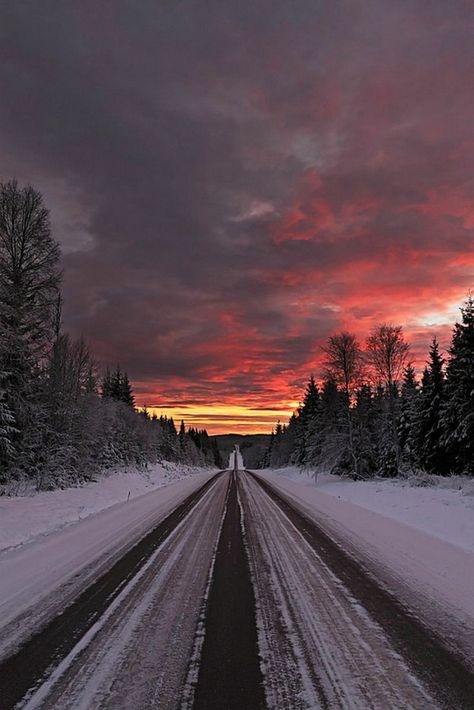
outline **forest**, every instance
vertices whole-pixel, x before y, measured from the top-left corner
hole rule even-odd
[[[461,317],[454,326],[451,343],[445,358],[435,337],[432,341],[425,366],[419,382],[411,360],[410,347],[404,336],[402,326],[385,324],[375,326],[363,345],[352,332],[340,332],[330,336],[324,350],[324,372],[320,384],[311,376],[305,390],[303,401],[286,426],[278,422],[260,466],[276,468],[292,464],[316,473],[323,471],[365,479],[377,476],[390,477],[420,473],[446,475],[453,473],[474,475],[474,300],[470,294],[460,309]]]
[[[0,184],[0,492],[16,481],[29,481],[39,490],[63,486],[91,479],[98,471],[120,465],[144,466],[164,459],[197,465],[221,465],[217,443],[204,431],[186,430],[183,421],[178,431],[172,418],[151,416],[146,409],[137,411],[128,375],[118,366],[101,374],[99,366],[85,341],[72,339],[62,328],[62,311],[60,249],[52,235],[49,215],[40,193],[30,186],[20,187],[15,180]]]
[[[85,340],[74,340],[62,328],[60,248],[51,234],[50,218],[40,193],[30,186],[20,187],[15,180],[0,184],[0,488],[14,481],[30,480],[40,490],[88,480],[99,471],[119,465],[144,465],[166,459],[190,464],[223,466],[217,443],[205,430],[187,429],[182,421],[178,430],[172,418],[152,416],[145,408],[137,411],[128,374],[117,366],[102,373]],[[374,328],[363,345],[353,333],[339,332],[330,336],[324,349],[324,372],[321,380],[309,379],[302,402],[286,426],[278,422],[259,466],[277,468],[290,464],[316,472],[324,470],[361,479],[418,472],[444,475],[452,473],[474,474],[474,300],[469,295],[462,306],[446,358],[434,338],[419,382],[401,325],[382,324]]]

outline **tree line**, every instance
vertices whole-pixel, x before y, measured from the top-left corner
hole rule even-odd
[[[0,184],[0,486],[15,480],[32,479],[39,490],[91,479],[99,470],[118,465],[143,465],[165,459],[201,465],[221,464],[217,446],[204,431],[185,431],[183,422],[178,433],[172,418],[151,416],[146,409],[136,411],[132,387],[127,374],[118,367],[100,377],[98,365],[84,339],[74,340],[62,328],[60,249],[52,235],[49,213],[43,203],[41,194],[30,186],[21,187],[14,180]]]
[[[384,324],[374,328],[363,345],[353,333],[341,332],[332,335],[324,348],[324,368],[321,384],[311,376],[305,390],[303,401],[285,426],[279,422],[272,433],[269,446],[261,462],[262,467],[277,467],[292,464],[314,472],[325,471],[365,479],[377,476],[390,477],[418,472],[443,475],[454,473],[474,475],[474,301],[470,295],[460,309],[461,317],[454,327],[447,357],[443,356],[436,338],[432,341],[426,365],[419,382],[410,358],[410,348],[404,337],[402,327]]]

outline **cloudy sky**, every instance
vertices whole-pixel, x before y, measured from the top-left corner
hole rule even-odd
[[[195,0],[103,0],[0,1],[0,176],[31,183],[43,192],[64,257],[65,328],[76,336],[85,335],[102,362],[121,363],[133,380],[138,401],[206,425],[212,431],[267,430],[280,415],[283,419],[300,398],[301,384],[318,366],[321,343],[336,329],[349,328],[364,336],[376,322],[402,323],[420,363],[435,332],[445,344],[459,305],[474,282],[474,8],[472,0]]]

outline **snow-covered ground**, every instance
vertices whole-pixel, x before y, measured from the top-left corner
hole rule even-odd
[[[36,691],[25,706],[25,710],[43,707],[73,710],[107,707],[116,708],[180,707],[181,692],[187,673],[203,598],[216,546],[224,508],[228,479],[222,476],[204,495],[186,518],[176,527],[143,565],[137,574],[126,584],[104,613],[84,635],[55,669],[53,673]],[[153,498],[189,483],[189,478],[162,491],[153,492],[144,498]],[[104,518],[105,512],[95,517]]]
[[[321,525],[346,549],[360,560],[367,570],[413,609],[436,630],[442,629],[447,642],[462,649],[473,661],[474,633],[474,501],[468,481],[464,491],[440,488],[411,487],[399,481],[350,482],[323,476],[316,484],[311,478],[292,469],[257,472],[293,501],[297,506]]]
[[[0,497],[0,551],[29,542],[39,536],[78,522],[83,519],[102,510],[162,487],[186,477],[203,473],[203,469],[174,463],[164,462],[154,465],[150,465],[145,469],[122,469],[102,475],[96,481],[81,486],[59,490],[49,491],[22,496]]]
[[[282,477],[303,486],[391,518],[469,551],[474,552],[474,480],[457,476],[449,478],[434,477],[432,486],[420,486],[404,479],[392,479],[365,481],[354,481],[326,474],[320,475],[316,482],[313,476],[294,467],[288,467],[271,471],[271,476],[277,480]]]
[[[435,708],[439,706],[425,692],[391,644],[375,616],[369,617],[363,606],[367,599],[356,600],[335,569],[328,566],[326,554],[311,546],[272,498],[245,473],[241,480],[241,495],[245,534],[256,597],[256,613],[263,675],[268,707],[301,710],[320,707],[361,709],[378,708]],[[370,585],[364,591],[370,597]],[[333,563],[337,562],[333,555],[329,555]]]
[[[136,542],[214,474],[212,470],[192,469],[188,467],[160,466],[150,470],[147,474],[118,472],[80,488],[48,492],[25,498],[0,498],[0,527],[5,548],[0,553],[0,656],[19,641],[32,629],[49,619],[118,559]]]

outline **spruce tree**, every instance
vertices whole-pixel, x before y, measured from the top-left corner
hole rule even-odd
[[[312,462],[312,467],[324,466],[331,472],[340,474],[352,471],[352,459],[348,445],[345,398],[345,394],[339,390],[333,379],[327,379],[323,384],[318,410],[318,417],[316,421],[316,426],[311,427],[308,448],[308,456]]]
[[[124,372],[121,376],[119,380],[119,399],[127,405],[134,409],[135,406],[135,401],[131,384],[129,380],[127,372]]]
[[[356,396],[356,401],[354,413],[354,443],[356,448],[360,466],[359,471],[359,478],[366,479],[372,477],[377,469],[377,429],[376,412],[372,390],[369,385],[364,384],[358,390]]]
[[[271,454],[270,460],[269,464],[271,468],[279,468],[282,463],[281,456],[282,452],[281,449],[283,442],[284,431],[280,421],[278,421],[275,429]]]
[[[375,438],[377,450],[377,469],[376,474],[383,477],[395,477],[399,472],[399,465],[394,445],[393,430],[393,412],[398,410],[398,390],[394,384],[391,390],[391,400],[388,396],[386,390],[382,385],[378,385],[375,391],[373,401],[375,414],[376,430]]]
[[[402,464],[410,470],[414,469],[417,459],[417,429],[418,407],[419,393],[414,367],[410,364],[405,368],[400,399],[400,411],[398,425],[398,434],[401,453]]]
[[[405,341],[403,334],[402,327],[383,324],[374,328],[367,340],[367,357],[377,384],[383,386],[388,406],[385,412],[384,421],[388,429],[384,436],[384,449],[387,456],[384,466],[387,476],[389,470],[393,470],[393,476],[400,472],[401,462],[401,451],[398,433],[399,399],[399,382],[402,377],[407,362],[409,351],[409,345]],[[391,448],[395,457],[394,468],[391,463],[392,455],[386,445],[391,437]]]
[[[133,409],[135,408],[135,401],[131,384],[127,373],[122,371],[119,364],[116,369],[111,373],[108,367],[103,378],[101,391],[103,398],[109,398],[123,403],[129,406]]]
[[[354,395],[360,385],[363,374],[364,366],[361,349],[358,340],[354,334],[343,331],[329,337],[326,347],[322,349],[326,356],[325,364],[328,375],[341,388],[346,419],[349,451],[352,459],[353,472],[357,478],[359,474],[359,465],[358,454],[354,439],[353,404]]]
[[[443,368],[444,360],[440,354],[438,341],[434,338],[430,347],[429,360],[423,374],[421,394],[419,398],[416,422],[417,456],[420,466],[428,472],[442,474],[447,473],[449,469],[449,464],[443,442],[442,413],[445,397],[445,378]]]
[[[273,451],[274,441],[275,437],[274,430],[272,429],[268,446],[266,449],[261,462],[261,468],[270,468],[271,462]]]
[[[58,245],[52,237],[48,210],[44,207],[41,194],[29,186],[20,188],[15,180],[0,184],[0,369],[4,376],[2,386],[4,390],[3,401],[14,417],[18,432],[15,436],[15,444],[18,455],[24,452],[26,457],[20,465],[25,467],[29,473],[36,464],[34,458],[41,453],[42,445],[43,409],[40,401],[41,387],[40,372],[54,337],[60,280],[59,259],[60,253]]]
[[[449,467],[459,472],[474,475],[474,300],[470,295],[461,309],[461,322],[456,323],[454,328],[446,373],[445,393],[446,399],[441,411],[442,421],[442,442],[446,447],[449,458]]]
[[[306,388],[304,398],[301,406],[298,411],[298,419],[299,419],[296,461],[299,466],[304,467],[313,465],[314,456],[310,454],[310,438],[313,439],[318,426],[320,406],[320,396],[319,389],[312,374]]]
[[[15,418],[13,413],[9,408],[5,400],[5,391],[1,388],[2,378],[0,378],[0,483],[7,481],[6,471],[8,464],[15,452],[13,440],[15,435],[18,431],[15,426]]]
[[[112,382],[110,370],[108,366],[103,377],[101,387],[101,396],[104,398],[112,398]]]
[[[182,455],[183,456],[184,456],[186,449],[186,431],[185,427],[184,420],[181,420],[181,422],[178,437],[180,451]],[[189,433],[192,439],[192,430],[190,429]]]

